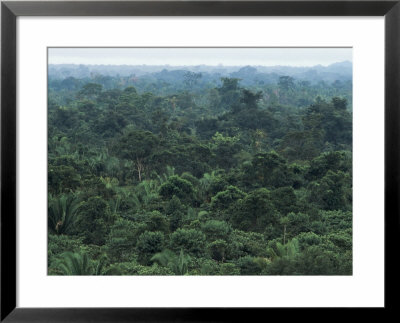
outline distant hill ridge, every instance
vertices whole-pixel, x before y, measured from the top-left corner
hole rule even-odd
[[[344,61],[331,64],[327,66],[317,65],[308,67],[304,66],[227,66],[219,65],[215,66],[205,65],[188,66],[154,65],[94,65],[72,64],[49,64],[48,74],[50,78],[63,79],[70,77],[79,78],[90,78],[97,74],[114,77],[117,76],[124,77],[128,76],[145,77],[162,77],[172,73],[188,71],[205,74],[209,74],[210,77],[235,77],[244,79],[256,77],[260,79],[275,79],[283,75],[291,76],[297,79],[315,82],[321,81],[332,82],[339,80],[343,81],[352,80],[352,62],[348,61]]]

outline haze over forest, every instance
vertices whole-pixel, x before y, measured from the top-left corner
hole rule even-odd
[[[217,66],[203,65],[190,66],[186,65],[177,66],[165,65],[95,65],[73,64],[49,64],[49,76],[58,79],[64,79],[68,77],[83,78],[95,76],[97,74],[105,76],[134,76],[147,78],[166,77],[166,72],[173,72],[178,73],[184,71],[189,71],[203,74],[204,79],[208,79],[217,80],[221,77],[242,77],[246,78],[253,77],[255,82],[262,82],[271,83],[275,81],[282,75],[286,75],[294,77],[298,79],[313,82],[323,81],[330,82],[337,80],[347,81],[352,79],[352,63],[349,61],[344,61],[331,64],[327,66],[317,65],[309,67],[305,66],[263,66],[259,65],[249,66],[229,66],[219,65]]]

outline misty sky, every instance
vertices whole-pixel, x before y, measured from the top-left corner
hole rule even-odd
[[[307,66],[322,65],[326,66],[337,62],[348,61],[352,61],[352,48],[48,48],[48,62],[51,64],[120,65],[211,65],[239,66],[254,65],[272,66],[276,65],[291,66]]]

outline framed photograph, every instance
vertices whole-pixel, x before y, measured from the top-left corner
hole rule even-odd
[[[395,306],[389,292],[399,283],[392,270],[398,232],[399,112],[400,3],[393,1],[149,1],[40,2],[2,1],[1,9],[1,322],[33,321],[76,322],[93,321],[236,321],[239,309],[246,315],[273,309],[318,308],[365,308],[390,309]]]

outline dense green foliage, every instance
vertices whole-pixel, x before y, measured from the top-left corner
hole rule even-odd
[[[121,77],[111,76],[88,78],[49,79],[48,137],[48,266],[50,275],[352,275],[352,137],[351,84],[339,81],[313,84],[283,75],[267,82],[254,82],[254,71],[249,68],[238,74],[216,80],[216,76],[203,79],[202,74],[188,71],[166,71],[168,82],[148,77],[137,87],[121,85]]]

